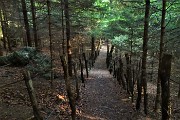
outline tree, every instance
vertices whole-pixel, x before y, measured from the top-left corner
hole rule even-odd
[[[170,116],[171,116],[170,107],[170,81],[171,69],[171,65],[172,55],[167,54],[163,54],[163,56],[161,64],[164,64],[161,67],[160,77],[161,83],[161,88],[163,92],[162,92],[161,96],[162,102],[161,106],[162,116],[162,120],[169,120]]]
[[[147,88],[146,73],[146,69],[147,53],[148,37],[149,20],[149,18],[150,4],[150,0],[146,0],[145,3],[146,1],[145,13],[144,24],[144,28],[143,43],[143,49],[142,60],[142,64],[141,79],[141,83],[140,88],[138,92],[138,96],[137,100],[136,109],[139,110],[140,108],[141,96],[142,88],[143,86],[144,94],[144,111],[146,115],[147,113],[147,102],[148,104],[147,99]]]
[[[26,32],[27,42],[27,46],[30,46],[31,48],[32,44],[30,32],[29,22],[27,13],[26,2],[25,0],[21,0],[22,10],[23,10],[24,22]]]
[[[52,41],[52,37],[51,24],[51,12],[50,14],[51,10],[50,12],[51,5],[50,7],[50,2],[51,1],[47,0],[47,4],[48,14],[48,23],[49,37],[50,46],[49,44],[50,48],[51,64],[51,79],[50,77],[51,81],[51,88],[53,85],[53,77],[54,79],[53,72],[53,50]]]
[[[62,33],[62,40],[63,40],[62,44],[63,54],[65,54],[65,36],[64,23],[64,0],[61,0],[61,19]]]
[[[161,65],[164,49],[164,43],[165,27],[165,23],[166,7],[166,0],[163,0],[162,3],[163,8],[162,6],[162,11],[161,26],[161,34],[160,38],[159,51],[159,62],[158,71],[157,86],[156,100],[155,103],[155,110],[157,113],[160,109],[160,101],[161,87],[161,83],[160,76],[162,64]]]
[[[71,50],[70,37],[70,24],[69,9],[69,4],[68,0],[64,0],[64,9],[65,15],[66,29],[66,33],[67,47],[67,51],[68,65],[68,72],[69,76],[72,76],[72,54]]]
[[[4,29],[5,25],[4,27],[3,15],[2,12],[3,12],[0,8],[0,20],[1,24],[2,34],[3,35],[2,40],[4,48],[5,50],[6,48],[6,42],[5,35],[6,37],[5,32],[5,27]]]
[[[38,42],[37,31],[36,18],[36,13],[35,4],[34,0],[30,0],[31,4],[31,9],[32,17],[33,27],[34,41],[36,49],[39,50],[40,48],[39,43],[41,42]]]
[[[7,42],[8,49],[9,51],[13,51],[12,50],[10,39],[10,31],[8,21],[7,10],[5,8],[5,3],[6,2],[2,1],[2,6],[1,7],[3,8],[0,9],[1,11],[1,24],[2,28],[3,38],[4,47],[6,50],[6,44]]]

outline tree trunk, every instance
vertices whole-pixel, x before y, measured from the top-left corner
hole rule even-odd
[[[0,56],[3,56],[3,49],[1,43],[0,46]]]
[[[92,36],[91,43],[91,58],[92,66],[94,66],[95,60],[95,38],[96,37]]]
[[[5,28],[4,24],[5,26],[3,19],[3,13],[1,12],[3,12],[0,8],[0,19],[2,31],[3,38],[2,39],[4,49],[6,49],[6,41],[5,36],[6,38],[5,32]]]
[[[87,79],[89,77],[88,70],[88,65],[85,53],[83,53],[83,57],[85,62],[86,74]]]
[[[138,109],[140,109],[140,105],[141,97],[142,88],[143,86],[144,94],[144,113],[147,114],[147,102],[148,104],[147,99],[147,81],[146,79],[147,75],[146,70],[147,56],[147,52],[148,38],[148,34],[149,22],[149,18],[150,4],[150,0],[146,0],[145,16],[144,24],[144,28],[143,43],[143,48],[142,61],[142,65],[141,78],[142,84],[140,85],[140,89],[137,100],[138,101],[136,107],[136,109],[140,110]]]
[[[26,5],[26,1],[25,0],[21,0],[22,8],[23,12],[24,20],[25,27],[27,40],[28,46],[32,47],[32,44],[30,32],[29,22],[27,21],[29,21],[28,18]]]
[[[178,99],[180,99],[180,82],[179,84],[179,88],[178,95]]]
[[[159,50],[160,48],[159,53],[159,64],[158,71],[157,86],[156,100],[155,103],[155,111],[158,112],[160,111],[160,100],[161,88],[161,84],[160,77],[161,67],[162,57],[164,49],[164,42],[165,28],[165,22],[166,8],[166,0],[162,0],[163,8],[162,6],[162,11],[161,26],[161,30],[160,43]]]
[[[79,87],[78,77],[77,72],[77,66],[75,62],[74,67],[74,73],[76,84],[76,100],[78,100],[80,98]]]
[[[30,99],[33,110],[34,118],[37,120],[43,120],[42,116],[40,115],[40,111],[38,109],[38,105],[36,97],[34,90],[33,85],[31,78],[30,73],[29,71],[25,71],[24,73],[23,71],[23,74],[25,82],[27,89]]]
[[[98,43],[97,50],[96,48],[97,54],[98,57],[100,52],[101,46],[101,38]]]
[[[127,82],[128,86],[127,84],[128,89],[127,87],[128,92],[130,92],[132,96],[133,92],[133,86],[132,75],[131,70],[130,57],[128,54],[125,54],[126,60],[126,70],[127,78]]]
[[[72,76],[72,55],[71,51],[70,36],[70,25],[69,10],[69,4],[68,0],[64,0],[65,5],[64,6],[65,17],[66,25],[66,34],[67,44],[67,48],[68,62],[68,72],[69,76]]]
[[[108,59],[109,51],[109,43],[107,39],[107,49],[106,62],[107,68],[109,68],[109,57]]]
[[[38,43],[40,43],[38,40],[37,34],[37,30],[36,19],[36,15],[35,4],[34,0],[30,0],[31,4],[31,9],[32,17],[33,27],[34,41],[36,50],[38,50],[39,52],[40,48],[40,47]]]
[[[5,9],[2,13],[3,13],[4,22],[3,20],[4,24],[4,28],[5,32],[6,37],[5,35],[7,42],[9,52],[10,51],[12,51],[10,39],[9,34],[10,36],[9,32],[9,28],[7,16]],[[3,5],[4,7],[4,2]]]
[[[50,1],[48,0],[47,1],[48,15],[48,20],[49,34],[50,48],[51,64],[51,88],[53,85],[53,78],[54,80],[53,71],[53,52],[52,43],[52,39],[51,26],[51,18],[50,9],[51,5],[50,7]]]
[[[84,83],[84,79],[83,70],[83,64],[81,59],[79,59],[80,63],[81,75],[81,79],[83,84]]]
[[[67,62],[65,59],[65,56],[61,56],[61,61],[63,66],[64,72],[65,83],[66,87],[67,95],[69,99],[69,103],[71,108],[71,114],[72,120],[75,120],[76,118],[76,111],[75,98],[72,92],[71,88],[71,84],[70,79],[68,75],[68,71]]]
[[[123,75],[123,63],[121,57],[119,60],[120,70],[120,74],[119,72],[120,76],[120,79],[122,83],[122,84],[124,91],[126,89],[126,85]]]
[[[64,24],[64,0],[61,0],[61,19],[62,33],[62,40],[63,40],[62,44],[63,54],[65,54],[65,38],[64,33],[65,35]]]
[[[161,85],[161,90],[163,91],[161,95],[162,103],[161,107],[162,115],[162,120],[168,120],[170,117],[170,109],[169,111],[170,105],[170,82],[169,78],[170,80],[171,68],[171,63],[172,55],[164,54],[164,56],[163,56],[161,64],[162,64],[161,69],[160,75]]]

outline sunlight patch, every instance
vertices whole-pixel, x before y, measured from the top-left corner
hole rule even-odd
[[[90,120],[107,120],[107,119],[96,116],[92,116],[87,114],[81,114],[82,117]]]
[[[89,73],[93,76],[97,76],[97,78],[108,77],[110,77],[109,72],[106,70],[100,69],[96,69],[90,72],[92,73]]]

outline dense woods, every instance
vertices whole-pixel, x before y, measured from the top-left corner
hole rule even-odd
[[[0,7],[0,102],[0,111],[3,111],[0,119],[35,119],[39,120],[44,119],[84,119],[83,108],[87,108],[80,102],[84,99],[83,95],[89,82],[92,78],[98,80],[100,73],[93,77],[91,71],[95,71],[98,64],[94,64],[99,60],[99,55],[106,55],[105,63],[99,62],[107,68],[101,68],[102,72],[108,70],[112,78],[107,79],[117,80],[118,88],[122,88],[129,102],[134,109],[131,120],[136,118],[145,119],[180,119],[180,73],[180,42],[179,38],[180,34],[180,0],[112,0],[1,0]],[[120,112],[123,108],[116,108]],[[93,89],[88,92],[95,92]],[[85,118],[88,119],[88,114]]]

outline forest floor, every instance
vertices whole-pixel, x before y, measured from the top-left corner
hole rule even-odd
[[[143,105],[141,106],[142,108],[139,112],[135,110],[135,100],[132,102],[129,94],[119,85],[117,81],[109,72],[106,67],[106,46],[102,46],[101,52],[97,59],[93,68],[89,72],[89,78],[86,78],[85,85],[81,85],[80,97],[80,101],[78,101],[77,110],[78,115],[77,119],[84,120],[155,120],[160,119],[160,113],[154,113],[153,110],[155,96],[156,86],[155,81],[151,82],[148,82],[149,105],[148,110],[148,114],[147,116],[143,114]],[[26,88],[25,84],[22,78],[21,72],[25,67],[1,66],[0,69],[0,120],[31,120],[33,116],[32,108]],[[60,61],[58,57],[54,60],[58,77],[54,80],[54,87],[51,89],[49,80],[47,80],[39,76],[32,75],[33,83],[37,98],[39,108],[42,115],[45,120],[70,120],[70,108],[66,96],[65,83],[64,85],[63,73]],[[172,109],[173,114],[172,118],[176,120],[180,119],[180,100],[177,99],[177,92],[178,86],[172,85],[171,89],[172,89]],[[135,91],[135,99],[137,93]],[[48,51],[43,51],[46,53]]]
[[[81,101],[81,109],[80,118],[83,120],[154,120],[161,119],[161,114],[159,113],[155,113],[154,110],[154,103],[156,92],[156,82],[154,81],[148,81],[147,85],[149,97],[148,98],[148,115],[145,115],[143,111],[143,104],[141,104],[141,109],[140,111],[136,111],[135,105],[137,94],[135,91],[135,95],[134,100],[132,103],[130,95],[120,86],[117,80],[109,72],[106,67],[106,55],[107,47],[103,46],[99,55],[92,70],[91,69],[89,74],[90,74],[89,78],[86,79],[85,85],[81,90],[82,95],[81,96],[82,100]],[[174,84],[171,84],[171,94],[172,111],[173,113],[171,117],[172,119],[176,120],[180,118],[179,114],[180,100],[177,99],[177,92],[178,86]],[[135,90],[136,92],[136,87]]]
[[[117,80],[115,80],[109,72],[106,67],[106,46],[103,46],[101,50],[100,54],[97,59],[93,68],[90,72],[90,77],[86,80],[84,89],[83,87],[82,90],[82,106],[82,110],[80,115],[82,119],[83,120],[129,120],[133,119],[135,120],[139,117],[135,111],[135,106],[131,102],[131,100],[127,94],[125,90],[123,90],[121,86],[118,84]]]

